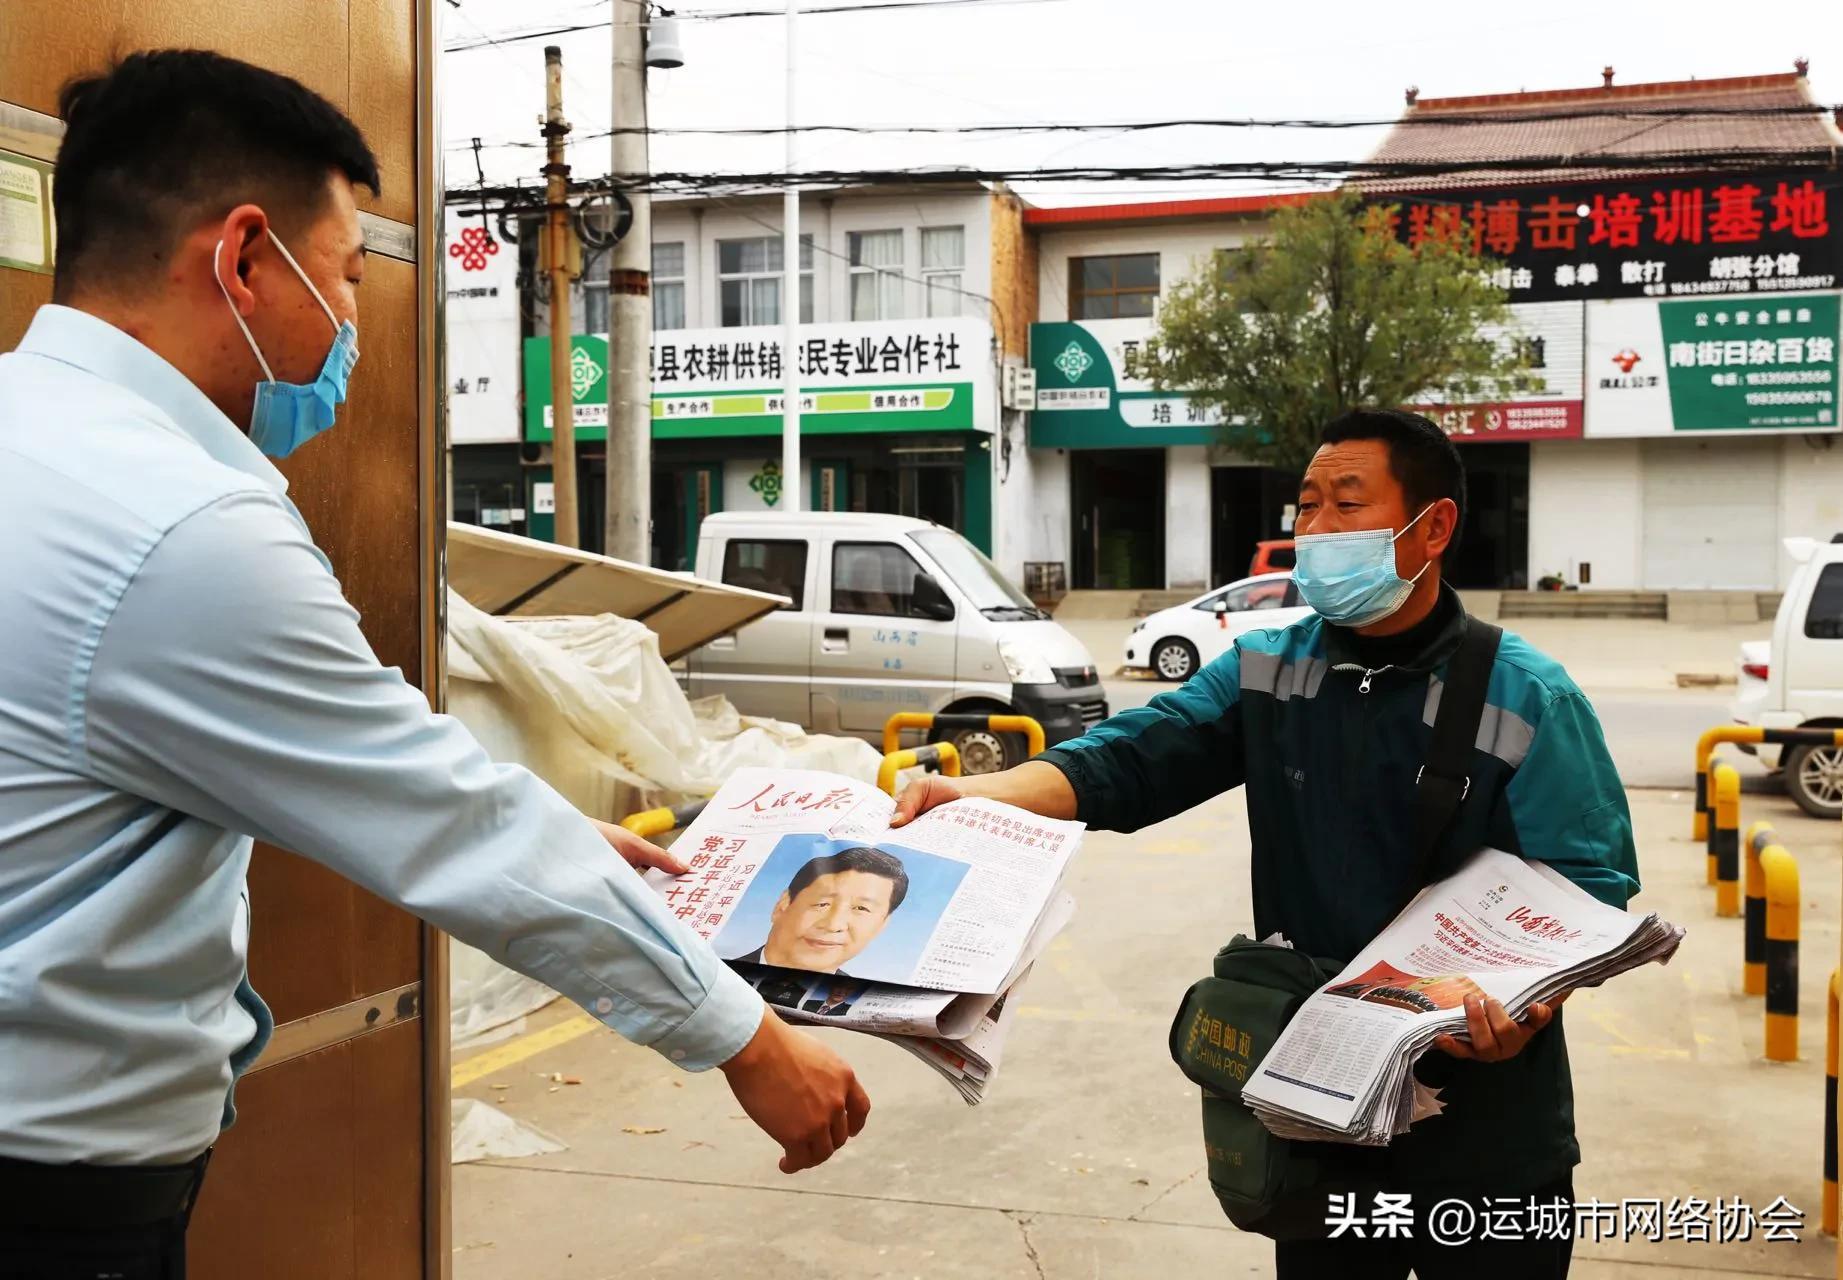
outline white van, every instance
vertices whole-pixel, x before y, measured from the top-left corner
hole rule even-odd
[[[1797,565],[1775,618],[1771,641],[1744,642],[1738,659],[1737,692],[1733,713],[1736,722],[1768,728],[1843,728],[1843,534],[1826,545],[1809,538],[1787,538],[1784,544]],[[1834,818],[1843,813],[1843,748],[1832,745],[1803,745],[1786,748],[1742,746],[1741,750],[1758,753],[1766,767],[1782,769],[1788,793],[1812,816]]]
[[[898,712],[1024,714],[1039,720],[1051,745],[1079,735],[1109,713],[1094,660],[1079,641],[1035,606],[980,551],[953,530],[917,519],[884,514],[830,513],[716,513],[701,525],[696,567],[698,576],[786,596],[792,604],[690,655],[687,682],[691,696],[725,695],[742,713],[794,722],[820,733],[843,733],[879,743],[887,718]],[[1022,762],[1026,750],[1023,736],[968,728],[934,736],[955,743],[967,773],[995,771]]]

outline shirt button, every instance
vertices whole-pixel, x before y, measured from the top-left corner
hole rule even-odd
[[[682,1049],[676,1049],[671,1052],[670,1056],[673,1061],[683,1061],[687,1055],[686,1051]]]
[[[605,996],[597,999],[594,1006],[597,1013],[603,1014],[607,1014],[611,1012],[613,1008],[613,1001],[608,997]]]

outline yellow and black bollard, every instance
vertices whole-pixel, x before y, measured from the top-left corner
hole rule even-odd
[[[1738,771],[1724,762],[1714,765],[1711,777],[1714,795],[1714,821],[1710,831],[1709,850],[1709,876],[1717,891],[1716,915],[1728,917],[1740,916],[1739,853],[1739,804],[1740,782]]]
[[[901,770],[913,767],[937,767],[945,777],[961,777],[961,763],[957,750],[949,743],[942,742],[888,753],[884,757],[880,766],[877,784],[886,793],[894,795],[896,779]]]
[[[1825,1137],[1823,1163],[1823,1190],[1821,1228],[1824,1233],[1835,1236],[1839,1227],[1838,1180],[1838,1127],[1837,1090],[1839,1066],[1839,985],[1841,974],[1833,970],[1828,984],[1825,1101]]]
[[[1760,853],[1777,842],[1777,837],[1770,823],[1759,821],[1748,826],[1743,841],[1745,859],[1743,957],[1743,992],[1747,995],[1765,995],[1766,989],[1765,946],[1765,925],[1766,909],[1764,872],[1760,863]]]
[[[1010,714],[964,713],[927,713],[903,712],[891,716],[886,722],[883,732],[883,753],[887,756],[899,750],[901,733],[906,730],[955,732],[966,729],[986,730],[992,733],[1017,733],[1025,736],[1027,757],[1034,757],[1046,750],[1046,736],[1042,724],[1032,717]]]
[[[1806,745],[1828,745],[1843,746],[1843,728],[1821,727],[1802,727],[1783,729],[1736,724],[1712,727],[1699,736],[1695,756],[1695,810],[1691,837],[1699,842],[1709,839],[1714,817],[1715,799],[1711,773],[1714,763],[1713,751],[1722,743],[1789,746]]]
[[[619,824],[633,834],[649,840],[687,826],[698,817],[709,800],[700,800],[675,807],[662,807],[638,812],[629,816]]]
[[[1776,1062],[1797,1060],[1798,1016],[1799,876],[1796,861],[1787,849],[1775,844],[1764,849],[1760,856],[1765,885],[1766,912],[1764,945],[1766,978],[1765,1005],[1765,1057]]]

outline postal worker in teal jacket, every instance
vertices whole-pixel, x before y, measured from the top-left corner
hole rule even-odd
[[[1252,848],[1252,901],[1256,938],[1278,932],[1311,955],[1346,961],[1379,932],[1413,887],[1412,790],[1426,752],[1445,667],[1465,624],[1459,597],[1441,580],[1466,504],[1463,468],[1451,440],[1425,417],[1393,410],[1356,410],[1329,423],[1300,485],[1296,582],[1317,615],[1287,628],[1252,632],[1184,685],[1012,770],[976,778],[929,778],[902,794],[898,821],[961,796],[982,795],[1099,829],[1130,832],[1179,814],[1237,786],[1245,786]],[[1572,1200],[1571,1171],[1578,1161],[1568,1060],[1559,1009],[1538,1004],[1516,1022],[1495,1001],[1468,1001],[1469,1043],[1445,1038],[1418,1070],[1448,1105],[1386,1149],[1384,1183],[1413,1194],[1419,1228],[1411,1241],[1343,1238],[1278,1245],[1281,1279],[1335,1273],[1372,1277],[1492,1274],[1493,1280],[1566,1275],[1572,1240],[1492,1240],[1440,1247],[1427,1239],[1424,1214],[1443,1197]],[[1548,864],[1600,900],[1622,908],[1639,887],[1631,824],[1624,792],[1591,705],[1559,664],[1508,632],[1497,653],[1471,765],[1470,788],[1433,867],[1436,879],[1485,844]],[[1198,966],[1224,938],[1197,939]]]

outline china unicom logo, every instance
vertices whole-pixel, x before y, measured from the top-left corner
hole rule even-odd
[[[1072,385],[1077,382],[1093,364],[1093,359],[1078,342],[1071,340],[1053,363]]]
[[[572,348],[570,375],[573,399],[580,400],[604,377],[603,369],[586,350],[580,347]]]

